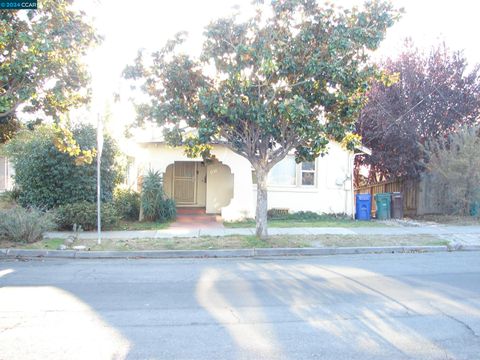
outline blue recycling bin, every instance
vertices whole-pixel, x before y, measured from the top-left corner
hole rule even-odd
[[[358,220],[362,220],[366,221],[371,220],[371,207],[372,203],[370,194],[356,194],[356,207],[355,218]]]

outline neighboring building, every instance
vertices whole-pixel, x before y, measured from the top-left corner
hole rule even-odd
[[[7,190],[11,190],[13,186],[13,178],[12,180],[13,170],[11,164],[6,157],[0,156],[0,192],[3,192]]]
[[[197,207],[204,208],[208,214],[220,214],[224,220],[229,221],[255,217],[256,195],[255,175],[249,162],[244,158],[221,145],[214,145],[212,150],[213,160],[206,162],[200,158],[194,159],[187,157],[181,147],[171,147],[161,141],[149,140],[139,143],[139,148],[136,152],[135,170],[140,176],[151,169],[163,173],[165,193],[174,199],[179,207]],[[287,209],[291,212],[310,211],[321,213],[341,213],[352,215],[353,197],[351,178],[353,163],[352,153],[345,150],[337,143],[330,143],[328,154],[311,162],[296,164],[294,156],[290,155],[273,167],[269,175],[268,200],[269,209],[276,208]]]

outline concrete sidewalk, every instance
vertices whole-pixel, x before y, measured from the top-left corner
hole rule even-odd
[[[452,241],[465,244],[480,244],[480,226],[453,226],[440,225],[436,226],[418,226],[410,227],[402,226],[380,227],[344,228],[337,227],[275,228],[269,228],[268,235],[380,235],[429,235],[448,236]],[[254,235],[255,229],[251,228],[196,229],[181,228],[170,228],[172,229],[133,231],[106,231],[102,232],[102,238],[107,239],[166,238],[180,237],[181,238],[207,236],[251,235]],[[45,238],[67,238],[73,235],[72,232],[50,232],[45,234]],[[79,234],[79,238],[84,239],[97,239],[97,232],[83,232]]]

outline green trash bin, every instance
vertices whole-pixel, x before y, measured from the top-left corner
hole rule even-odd
[[[475,217],[479,216],[480,212],[480,202],[478,201],[474,201],[470,203],[470,215],[474,217]]]
[[[379,194],[375,194],[376,208],[376,218],[379,220],[383,220],[390,219],[391,217],[391,194],[389,193],[377,193]]]

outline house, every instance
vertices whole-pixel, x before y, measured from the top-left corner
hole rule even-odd
[[[11,190],[13,186],[13,181],[12,176],[14,172],[11,164],[6,157],[2,156],[0,156],[0,193],[3,192],[7,190]]]
[[[196,207],[202,209],[208,214],[220,214],[225,222],[255,217],[256,197],[255,174],[250,163],[244,158],[222,145],[213,145],[212,159],[205,161],[201,158],[187,158],[182,147],[171,147],[153,132],[147,138],[141,139],[129,148],[128,155],[132,157],[133,165],[127,175],[127,185],[138,188],[138,178],[149,170],[159,171],[163,174],[164,188],[167,196],[175,200],[178,207]],[[352,185],[353,153],[346,150],[337,143],[330,142],[328,154],[312,162],[296,163],[293,154],[289,155],[273,167],[268,177],[268,209],[284,209],[290,212],[309,211],[320,213],[341,213],[351,215],[354,202]],[[13,182],[11,178],[13,170],[7,159],[0,157],[0,191],[11,189]]]
[[[207,214],[220,214],[225,222],[255,217],[256,193],[255,174],[250,163],[244,158],[222,145],[213,145],[212,159],[206,162],[201,158],[187,158],[182,147],[172,147],[151,134],[149,139],[139,141],[135,156],[135,169],[140,174],[144,174],[149,170],[160,171],[163,175],[165,193],[171,198],[175,200],[178,207],[193,207],[204,208]],[[351,215],[353,207],[353,191],[351,182],[353,165],[353,154],[336,143],[330,143],[328,154],[312,162],[296,163],[293,154],[288,156],[271,169],[268,180],[268,209],[276,208],[287,209],[291,212],[310,211],[321,213],[342,213]]]

